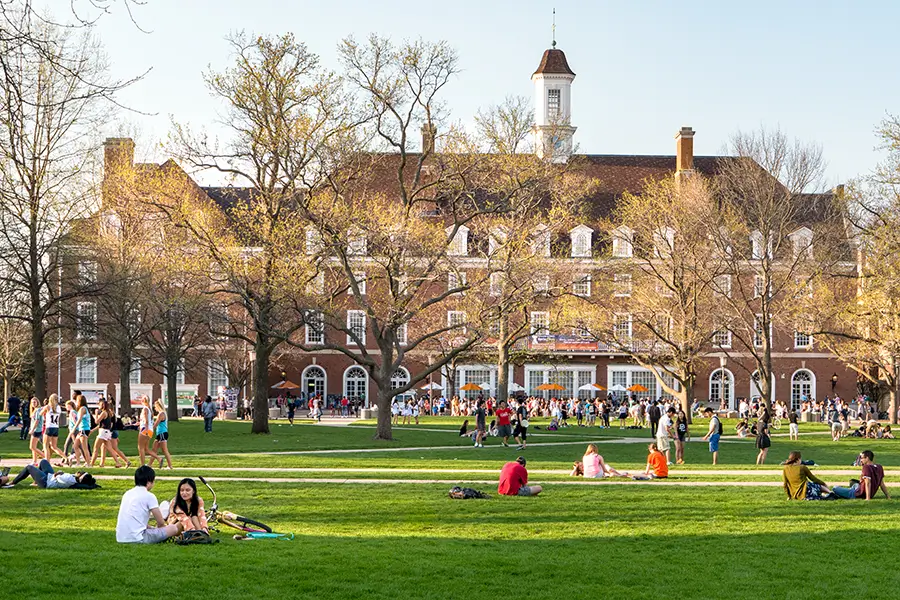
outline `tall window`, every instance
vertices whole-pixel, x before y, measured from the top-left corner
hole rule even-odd
[[[494,297],[502,295],[502,287],[503,273],[499,272],[495,272],[490,275],[489,291],[489,295]]]
[[[368,376],[365,370],[359,366],[353,366],[345,372],[344,393],[349,399],[358,399],[367,400],[367,390]]]
[[[765,292],[765,280],[763,276],[759,275],[754,275],[754,298],[759,298],[763,296]]]
[[[812,347],[812,335],[805,331],[798,330],[794,332],[794,345],[795,349],[807,349]]]
[[[632,275],[629,273],[621,273],[617,274],[614,274],[613,291],[615,297],[630,297],[632,292]]]
[[[616,229],[612,232],[612,256],[618,258],[628,258],[633,256],[633,233],[630,228],[623,226]]]
[[[362,256],[366,255],[367,251],[367,240],[364,231],[355,227],[348,230],[348,242],[347,253],[351,255]]]
[[[530,321],[531,335],[536,336],[540,336],[549,335],[549,313],[542,311],[531,312]]]
[[[305,249],[307,255],[315,255],[322,251],[322,238],[320,233],[314,226],[308,226],[305,231]]]
[[[141,359],[136,357],[132,357],[131,370],[129,374],[129,380],[130,384],[141,384]]]
[[[77,314],[76,333],[77,339],[86,340],[92,340],[96,338],[97,332],[97,320],[96,303],[92,302],[77,302]]]
[[[456,271],[452,270],[448,272],[448,291],[459,288],[465,287],[467,282],[466,271]],[[464,295],[465,291],[459,291],[458,294]]]
[[[764,340],[764,328],[762,323],[763,319],[761,314],[756,314],[754,321],[754,329],[753,342],[755,347],[762,347]],[[770,339],[771,337],[771,321],[769,325],[770,329]]]
[[[718,330],[713,334],[713,345],[720,348],[731,348],[732,342],[732,334],[730,330],[726,328]]]
[[[798,408],[803,399],[809,400],[813,398],[814,394],[814,377],[809,370],[803,369],[794,373],[791,380],[791,397],[792,407]]]
[[[548,89],[547,106],[547,112],[549,117],[554,118],[559,116],[560,108],[560,101],[561,95],[559,89]]]
[[[613,331],[615,338],[620,342],[630,342],[632,337],[632,316],[629,314],[618,314],[614,316]]]
[[[97,357],[78,357],[76,360],[76,384],[97,384]]]
[[[360,295],[366,295],[366,272],[354,272],[352,275],[358,287]],[[348,285],[348,294],[352,295],[354,293],[352,285]]]
[[[218,387],[228,387],[228,377],[225,363],[218,360],[209,360],[208,365],[208,394],[213,395],[218,394]]]
[[[408,323],[403,323],[396,329],[396,337],[398,345],[406,345],[408,342]]]
[[[347,344],[358,344],[365,345],[366,341],[366,315],[364,311],[360,310],[347,310],[347,328],[353,335],[348,332],[347,339]]]
[[[88,287],[93,285],[96,283],[97,271],[97,263],[93,261],[80,261],[78,264],[78,282],[81,287]]]
[[[549,293],[550,289],[550,280],[549,275],[543,274],[536,274],[533,279],[533,289],[536,294],[545,294]]]
[[[711,374],[709,386],[710,394],[710,403],[721,403],[724,398],[725,406],[731,406],[732,402],[733,379],[731,373],[727,370],[723,368],[718,368]]]
[[[732,293],[732,280],[731,275],[725,274],[716,277],[714,281],[714,292],[721,296],[730,298]]]
[[[571,231],[571,257],[591,257],[591,243],[592,231],[587,226],[580,226]]]
[[[185,385],[185,362],[183,358],[179,363],[175,379],[177,385]],[[166,376],[168,375],[164,375],[164,380]],[[211,394],[214,392],[207,392]]]
[[[573,283],[573,294],[577,296],[588,297],[591,295],[591,276],[587,274],[581,277]]]
[[[306,321],[305,332],[305,344],[321,344],[325,342],[324,331],[324,321],[323,314],[319,311],[310,311],[304,311],[304,316]]]

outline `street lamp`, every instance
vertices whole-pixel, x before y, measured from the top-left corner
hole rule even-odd
[[[833,395],[838,381],[838,374],[834,373],[831,378],[831,389]]]

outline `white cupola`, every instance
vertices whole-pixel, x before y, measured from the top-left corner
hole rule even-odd
[[[569,68],[565,55],[562,50],[557,49],[555,40],[552,48],[545,51],[538,67],[531,77],[535,87],[535,122],[533,129],[535,152],[542,158],[550,156],[553,162],[567,162],[573,151],[573,136],[576,128],[571,125],[571,86],[576,74]]]

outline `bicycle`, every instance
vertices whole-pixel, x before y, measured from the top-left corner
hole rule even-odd
[[[774,416],[771,422],[771,427],[775,429],[775,430],[779,430],[781,428],[782,422],[782,418],[777,416]]]
[[[209,490],[213,496],[213,503],[207,514],[207,519],[209,530],[219,532],[218,525],[225,525],[249,534],[272,534],[272,528],[261,522],[228,511],[220,510],[217,503],[217,496],[215,491],[201,475],[199,479]]]

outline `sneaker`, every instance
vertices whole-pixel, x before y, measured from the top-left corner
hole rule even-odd
[[[516,450],[524,450],[525,448],[525,446],[523,445],[518,445],[517,447],[516,445]]]
[[[479,446],[478,442],[475,442],[474,445],[474,447],[479,447]]]
[[[503,446],[508,448],[509,446],[509,444],[505,442],[503,442]]]
[[[0,477],[4,477],[8,475],[11,469],[10,467],[3,467],[0,471]]]

